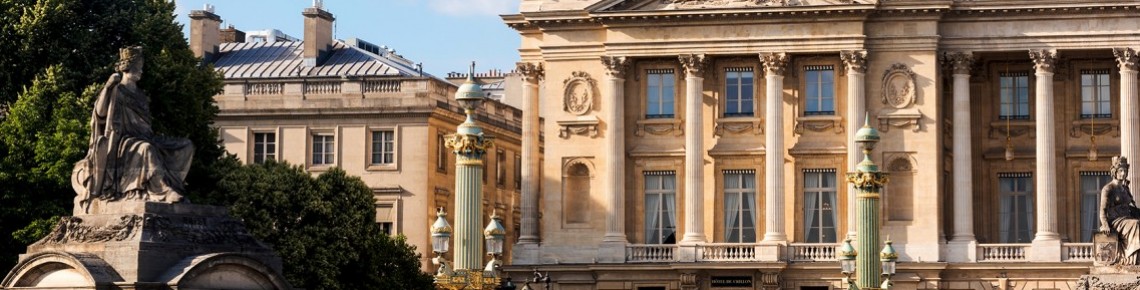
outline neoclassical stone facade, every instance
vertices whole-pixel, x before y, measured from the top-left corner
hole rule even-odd
[[[524,160],[523,176],[521,237],[509,270],[522,279],[533,269],[548,270],[561,289],[844,289],[833,249],[846,237],[858,241],[853,189],[841,178],[863,158],[852,138],[865,120],[881,131],[883,139],[870,157],[892,176],[882,198],[882,234],[892,239],[901,259],[895,286],[904,289],[1072,289],[1091,264],[1098,190],[1107,181],[1111,155],[1139,155],[1136,50],[1140,48],[1140,3],[1129,1],[926,0],[922,1],[828,0],[522,0],[519,13],[502,17],[522,37],[520,72],[530,76],[523,88],[523,114],[540,114],[546,119],[540,131],[524,116],[522,138]],[[598,79],[586,107],[569,86],[585,74]],[[591,131],[542,139],[542,158],[528,157],[526,147],[539,141],[537,132]]]

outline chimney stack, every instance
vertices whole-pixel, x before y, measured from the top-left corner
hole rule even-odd
[[[189,13],[190,23],[190,38],[189,42],[191,50],[195,56],[207,61],[216,54],[218,50],[218,45],[221,43],[220,32],[221,17],[214,13],[214,6],[206,4],[203,10],[194,10]]]
[[[324,61],[332,47],[332,26],[335,19],[332,14],[324,10],[322,0],[313,0],[313,7],[306,8],[301,15],[305,16],[303,61],[306,66],[313,67]]]
[[[227,29],[222,29],[220,33],[220,43],[241,43],[245,41],[246,35],[243,31],[235,29],[233,25],[229,25]]]

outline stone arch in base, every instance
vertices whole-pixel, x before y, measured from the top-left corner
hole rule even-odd
[[[50,251],[33,254],[21,261],[8,273],[0,287],[59,288],[89,288],[93,289],[98,285],[105,285],[115,282],[122,282],[122,279],[116,271],[102,259],[92,254]]]
[[[214,289],[237,290],[280,290],[292,288],[278,272],[260,261],[245,255],[234,253],[214,253],[188,257],[173,266],[164,274],[160,280],[175,289]]]

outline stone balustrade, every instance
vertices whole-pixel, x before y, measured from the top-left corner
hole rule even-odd
[[[836,250],[839,245],[838,243],[792,243],[788,245],[788,260],[793,261],[802,262],[837,261]]]
[[[1027,243],[1025,244],[978,244],[977,252],[978,254],[978,262],[1023,262],[1028,261],[1032,245]]]
[[[1062,262],[1092,262],[1094,257],[1093,243],[1062,243]]]
[[[673,262],[677,261],[677,245],[639,244],[628,244],[626,248],[626,261],[631,263],[638,262]]]

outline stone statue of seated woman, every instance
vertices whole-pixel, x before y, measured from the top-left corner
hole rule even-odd
[[[175,203],[184,201],[183,192],[184,179],[189,170],[194,148],[189,140],[155,135],[152,130],[148,96],[137,86],[142,75],[143,59],[141,47],[129,47],[121,50],[117,73],[111,75],[98,96],[91,117],[90,125],[91,133],[89,149],[85,158],[76,163],[72,177],[72,186],[77,193],[76,202],[76,214],[88,213],[94,201],[103,203],[130,200]]]
[[[1101,189],[1099,223],[1098,242],[1115,237],[1115,241],[1099,242],[1095,245],[1097,253],[1097,264],[1114,265],[1140,265],[1140,209],[1137,208],[1130,190],[1127,178],[1129,166],[1126,157],[1114,157],[1112,166],[1110,170],[1113,179]]]

